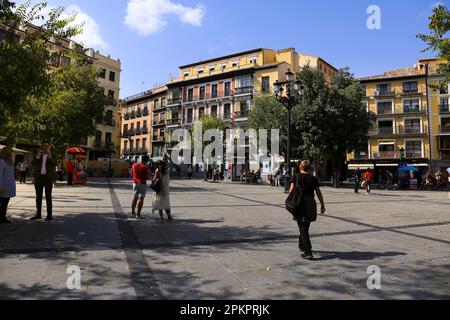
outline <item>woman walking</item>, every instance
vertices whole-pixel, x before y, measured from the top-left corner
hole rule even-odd
[[[321,205],[321,212],[323,215],[326,211],[325,205],[322,193],[319,186],[319,182],[317,178],[309,173],[311,168],[310,162],[306,160],[301,162],[300,167],[300,173],[296,173],[291,179],[290,184],[290,193],[294,192],[294,189],[297,183],[302,191],[302,198],[301,207],[295,219],[297,221],[300,233],[299,242],[299,248],[302,253],[303,251],[302,258],[310,260],[314,258],[312,252],[312,245],[310,240],[309,231],[311,223],[317,221],[317,205],[315,199],[314,192],[316,193]]]
[[[10,199],[16,196],[16,190],[15,171],[14,166],[12,162],[12,148],[6,147],[0,151],[0,224],[12,223],[6,219],[7,209]]]
[[[161,191],[158,193],[155,192],[153,195],[153,201],[152,208],[153,212],[158,210],[161,220],[165,219],[164,218],[164,210],[169,220],[174,220],[171,214],[170,197],[169,191],[170,183],[170,177],[165,162],[161,161],[158,161],[156,170],[154,174],[152,182],[155,183],[159,179],[161,186]]]

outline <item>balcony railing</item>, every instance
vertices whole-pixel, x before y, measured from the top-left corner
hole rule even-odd
[[[176,126],[181,125],[182,121],[181,119],[170,119],[166,120],[166,125],[171,126]]]
[[[450,133],[450,123],[449,125],[441,126],[439,126],[439,133]]]
[[[253,92],[253,86],[249,86],[245,87],[235,88],[234,93],[235,91],[235,95],[246,94],[252,94]]]
[[[138,111],[137,109],[136,116],[138,118],[142,117],[142,113],[140,109]]]
[[[142,135],[143,134],[147,134],[148,132],[148,128],[147,127],[143,127],[141,130]]]
[[[182,98],[173,98],[168,100],[168,105],[171,106],[169,105],[174,105],[181,104],[182,100]]]
[[[190,96],[190,94],[187,98],[187,102],[193,102],[198,100],[198,96]]]
[[[439,105],[439,109],[440,113],[450,113],[450,105]]]
[[[418,89],[403,89],[403,93],[401,93],[405,95],[412,94],[416,94],[420,93],[418,91]]]
[[[392,127],[382,127],[380,128],[376,128],[369,131],[369,135],[379,135],[394,134],[394,128]]]
[[[130,137],[135,135],[135,133],[134,129],[130,129],[128,132],[128,136],[130,136]]]
[[[129,120],[130,118],[130,113],[126,112],[128,113],[125,113],[123,118],[125,119],[123,120]]]
[[[423,127],[408,127],[398,126],[397,129],[396,133],[399,134],[426,134],[428,131],[428,126],[424,125]]]
[[[136,118],[136,114],[135,111],[132,111],[130,115],[131,120],[132,119],[135,119]]]
[[[413,107],[408,107],[404,106],[403,111],[405,113],[425,113],[426,111],[424,107],[423,106],[421,107],[417,106]]]
[[[208,100],[210,99],[210,95],[208,94],[200,94],[198,102],[199,101],[203,101]]]
[[[392,151],[385,151],[387,152],[383,152],[373,153],[373,158],[376,159],[399,159],[400,157],[400,152]]]
[[[135,131],[135,135],[141,135],[141,129],[140,128],[136,128]]]
[[[410,151],[406,150],[405,154],[405,158],[408,159],[421,159],[423,158],[423,154],[421,150],[416,150]]]
[[[395,91],[391,90],[382,90],[378,91],[375,91],[375,97],[380,97],[391,96],[395,96]]]
[[[394,112],[392,107],[377,107],[377,114],[380,115],[393,114]]]
[[[235,117],[238,118],[248,118],[249,114],[249,111],[237,111],[239,112],[235,112]]]

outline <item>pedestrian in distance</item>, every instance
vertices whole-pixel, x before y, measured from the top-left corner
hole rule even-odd
[[[364,178],[366,189],[366,195],[370,195],[371,193],[371,184],[373,180],[373,174],[370,168],[368,168],[365,174]]]
[[[8,205],[10,201],[10,199],[16,197],[16,188],[15,169],[12,160],[12,149],[8,147],[4,147],[0,152],[0,224],[7,224],[12,223],[6,218]]]
[[[73,183],[74,165],[72,161],[71,162],[70,158],[66,164],[67,178],[67,185],[72,186],[73,184]]]
[[[133,190],[134,194],[134,198],[132,204],[132,219],[141,219],[143,218],[141,214],[143,208],[147,190],[147,182],[149,178],[149,169],[147,165],[149,161],[149,158],[146,154],[142,159],[140,163],[135,163],[132,168]],[[137,214],[136,211],[136,206],[137,208]]]
[[[192,167],[190,164],[188,167],[188,179],[191,180],[192,178],[192,171],[193,173]]]
[[[157,168],[152,179],[152,183],[156,183],[159,179],[161,186],[160,192],[154,192],[153,196],[152,211],[159,211],[160,219],[163,220],[164,218],[164,212],[165,212],[169,220],[174,220],[171,213],[170,198],[169,188],[170,190],[170,174],[165,162],[160,160],[157,165]]]
[[[27,184],[26,183],[26,179],[28,167],[27,161],[22,161],[19,165],[19,176],[21,185],[23,183]]]
[[[45,193],[47,208],[47,216],[46,221],[50,221],[53,219],[52,210],[53,209],[52,202],[52,194],[55,171],[57,163],[56,159],[51,152],[51,147],[50,142],[44,141],[34,160],[31,162],[34,169],[34,175],[36,198],[36,202],[37,214],[30,220],[38,220],[42,219],[41,215],[42,209],[42,203],[43,193],[45,189]]]
[[[325,203],[320,188],[318,179],[310,173],[311,166],[309,161],[306,160],[301,162],[300,167],[300,173],[295,174],[290,181],[290,193],[294,193],[294,188],[298,185],[302,191],[302,198],[301,205],[295,216],[299,229],[300,234],[299,239],[299,248],[302,253],[303,251],[302,258],[310,260],[314,258],[309,233],[310,225],[317,220],[317,204],[315,200],[315,194],[316,194],[321,204],[321,214],[326,213]]]
[[[361,171],[359,167],[358,167],[354,174],[355,183],[354,188],[355,193],[359,193],[359,190],[361,182]]]

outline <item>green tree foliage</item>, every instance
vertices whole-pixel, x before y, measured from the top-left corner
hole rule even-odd
[[[61,147],[66,143],[74,145],[80,144],[82,137],[95,135],[96,131],[95,121],[101,122],[104,117],[104,106],[113,104],[112,98],[104,95],[104,89],[99,86],[97,73],[89,66],[82,66],[71,65],[60,68],[50,75],[50,90],[45,96],[33,99],[30,102],[28,111],[23,113],[23,117],[19,123],[9,123],[21,132],[21,136],[33,140],[47,140],[51,141],[53,145]]]
[[[302,157],[317,160],[319,156],[327,154],[336,156],[343,155],[348,151],[350,152],[360,144],[367,141],[369,128],[373,119],[362,103],[363,93],[359,84],[347,68],[339,70],[335,75],[331,86],[327,85],[323,75],[319,72],[307,66],[301,70],[299,77],[304,88],[301,102],[292,109],[292,151]],[[281,150],[285,150],[287,137],[287,111],[270,95],[257,98],[255,109],[251,111],[249,121],[252,128],[280,129],[281,139]]]
[[[14,4],[9,1],[2,0],[0,7],[0,23],[6,31],[0,42],[0,130],[5,133],[5,129],[5,124],[20,120],[29,107],[30,101],[48,93],[51,84],[50,77],[50,62],[53,56],[63,54],[63,48],[54,48],[50,51],[50,40],[56,38],[70,38],[81,32],[81,26],[69,26],[73,21],[75,17],[71,17],[67,19],[61,19],[63,8],[52,9],[46,18],[41,14],[48,4],[42,3],[32,6],[30,0],[21,5],[15,10]],[[7,136],[16,136],[18,132],[14,131],[6,132]],[[39,23],[40,28],[30,28],[30,26]]]
[[[429,47],[423,51],[429,51],[431,50],[437,52],[439,58],[444,62],[440,64],[438,71],[443,74],[447,75],[446,82],[450,82],[450,39],[447,37],[450,30],[450,13],[448,9],[445,5],[440,4],[433,9],[433,15],[429,18],[430,22],[428,26],[432,34],[428,35],[424,34],[420,34],[416,37],[418,37],[424,41]]]

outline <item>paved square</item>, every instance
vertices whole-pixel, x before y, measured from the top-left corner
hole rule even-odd
[[[18,185],[18,197],[11,202],[9,215],[14,225],[0,225],[0,298],[9,299],[338,299],[450,299],[450,201],[447,193],[387,191],[374,191],[373,196],[357,195],[348,189],[323,188],[328,212],[312,225],[311,235],[316,257],[314,261],[302,260],[298,251],[298,228],[283,206],[285,197],[279,188],[233,184],[212,184],[201,181],[172,181],[171,198],[175,222],[161,221],[150,212],[151,195],[144,210],[147,220],[137,221],[126,220],[130,212],[132,190],[129,180],[92,180],[87,187],[71,187],[60,185],[54,191],[54,221],[50,223],[44,221],[32,222],[27,220],[35,213],[33,185]],[[382,290],[371,291],[367,287],[367,268],[372,265],[380,266],[382,276]],[[81,290],[67,289],[67,267],[76,264],[81,270]]]

